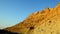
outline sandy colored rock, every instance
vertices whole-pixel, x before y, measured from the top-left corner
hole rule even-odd
[[[56,7],[52,8],[46,8],[43,10],[36,12],[35,12],[31,14],[23,21],[18,24],[14,25],[14,26],[3,29],[5,30],[13,32],[16,32],[22,34],[60,34],[60,2],[59,2]]]

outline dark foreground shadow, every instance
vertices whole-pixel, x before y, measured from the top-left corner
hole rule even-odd
[[[0,34],[17,34],[19,33],[15,33],[8,31],[4,30],[0,30]]]

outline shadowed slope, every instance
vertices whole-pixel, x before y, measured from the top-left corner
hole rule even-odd
[[[4,30],[0,30],[0,34],[17,34],[19,33],[15,33],[8,31]]]

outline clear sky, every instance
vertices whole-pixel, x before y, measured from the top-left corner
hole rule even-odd
[[[30,13],[42,10],[47,7],[51,8],[55,7],[58,2],[60,2],[60,0],[0,0],[0,29],[3,28],[10,26],[12,26],[24,20]]]

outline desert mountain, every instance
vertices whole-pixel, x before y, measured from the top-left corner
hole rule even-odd
[[[53,8],[46,8],[43,10],[36,12],[35,12],[31,14],[23,21],[11,27],[10,27],[3,29],[5,30],[18,33],[23,34],[60,34],[60,3],[59,3]]]

